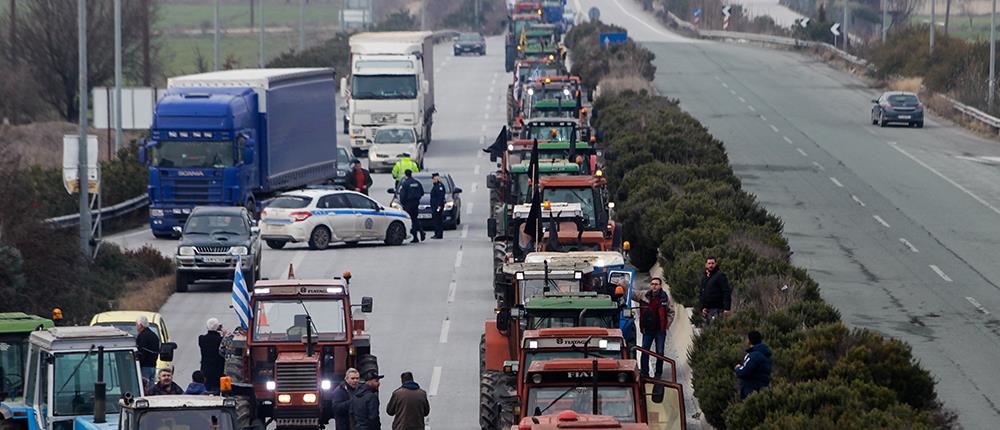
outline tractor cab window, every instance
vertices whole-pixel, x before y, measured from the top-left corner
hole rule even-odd
[[[527,329],[533,330],[551,328],[586,327],[618,328],[614,315],[585,314],[583,319],[579,322],[579,312],[574,312],[570,314],[556,314],[534,315],[529,316],[527,324]]]
[[[545,188],[543,196],[544,199],[552,202],[577,203],[581,204],[583,218],[586,227],[591,228],[595,228],[599,226],[596,207],[595,203],[594,192],[590,187],[585,188]]]
[[[98,366],[98,355],[96,349],[92,352],[59,353],[55,355],[53,390],[54,416],[78,415],[92,415],[94,411],[94,385],[97,380]],[[104,378],[107,388],[106,413],[117,413],[119,399],[126,393],[139,393],[138,378],[133,352],[129,350],[104,351]]]
[[[518,282],[520,290],[520,295],[522,303],[528,298],[543,296],[545,292],[577,292],[581,291],[580,280],[572,279],[573,280],[559,279],[529,279]]]
[[[601,350],[597,348],[597,340],[588,346],[586,357],[581,345],[577,351],[554,351],[550,350],[525,352],[525,362],[519,366],[526,369],[535,361],[543,361],[561,358],[592,358],[596,357],[603,358],[622,359],[622,351]]]
[[[26,336],[22,336],[0,337],[0,379],[0,392],[5,393],[9,397],[20,398],[23,390],[23,380],[21,375],[24,370],[28,346]]]
[[[345,340],[347,336],[345,317],[345,309],[343,300],[336,299],[332,300],[278,300],[258,301],[254,315],[254,340],[260,342],[291,342],[300,343],[307,339],[307,328],[310,318],[314,341],[332,341]]]
[[[199,409],[170,409],[168,410],[154,410],[141,413],[138,418],[138,425],[133,428],[138,430],[185,429],[227,430],[234,430],[232,416],[221,410]]]
[[[555,415],[564,410],[572,410],[582,414],[591,414],[593,405],[593,387],[585,382],[577,386],[571,387],[557,386],[533,387],[529,389],[525,412],[530,415]],[[635,412],[635,401],[631,387],[619,386],[600,386],[598,390],[598,409],[597,414],[613,416],[623,423],[637,423]]]

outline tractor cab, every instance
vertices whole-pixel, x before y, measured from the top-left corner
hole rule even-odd
[[[25,362],[29,345],[28,338],[33,331],[51,328],[55,325],[52,320],[19,312],[11,312],[7,313],[0,313],[0,401],[21,402],[23,394]]]
[[[572,117],[564,118],[536,118],[530,119],[524,122],[524,126],[521,132],[521,138],[529,140],[540,140],[569,141],[574,130],[578,127],[579,123],[577,119]]]
[[[570,293],[588,291],[593,284],[592,278],[593,268],[585,264],[571,261],[564,261],[554,264],[544,262],[532,264],[522,263],[509,263],[504,265],[502,269],[503,276],[498,278],[495,287],[498,303],[501,307],[508,306],[524,306],[531,298],[540,297],[547,293]]]
[[[536,330],[553,328],[584,327],[618,328],[619,304],[615,297],[591,292],[567,292],[563,293],[549,292],[540,297],[535,297],[528,300],[524,306],[523,314],[519,319],[522,325],[522,330]]]
[[[598,170],[593,176],[582,175],[557,177],[547,176],[539,178],[543,201],[555,203],[577,204],[581,209],[581,225],[572,225],[564,222],[559,224],[557,230],[548,234],[556,234],[557,240],[545,237],[543,250],[560,252],[573,251],[619,251],[623,249],[622,226],[611,219],[613,206],[608,197],[602,172]]]

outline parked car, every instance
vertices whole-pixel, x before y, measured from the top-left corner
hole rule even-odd
[[[348,176],[351,172],[351,161],[354,157],[350,154],[348,150],[342,147],[338,147],[337,160],[337,166],[336,177],[327,182],[339,186],[346,187],[348,180]]]
[[[483,36],[478,33],[470,32],[472,33],[462,33],[456,38],[453,46],[454,50],[454,55],[457,56],[467,53],[477,53],[481,56],[486,55],[486,42]]]
[[[176,269],[176,292],[186,292],[190,284],[202,279],[223,280],[232,280],[238,260],[248,289],[252,289],[254,283],[260,277],[261,251],[259,228],[245,207],[218,207],[204,206],[194,208],[185,223],[184,227],[175,227],[175,231],[182,235],[175,255]]]
[[[871,110],[871,123],[877,125],[884,127],[890,123],[903,123],[909,126],[915,126],[922,129],[924,122],[924,106],[919,100],[916,94],[908,92],[891,91],[883,93],[879,98],[871,100],[874,104]]]
[[[352,246],[363,241],[382,241],[388,245],[400,245],[408,237],[411,221],[406,213],[396,208],[387,208],[370,198],[356,191],[322,189],[304,189],[283,193],[271,201],[261,214],[261,236],[270,249],[281,249],[289,243],[307,242],[310,249],[325,249],[332,243],[342,242]]]
[[[107,326],[117,328],[133,336],[137,336],[136,321],[141,316],[145,316],[149,322],[149,329],[158,336],[161,344],[171,341],[169,331],[166,323],[161,314],[156,312],[142,311],[125,311],[110,311],[97,314],[92,317],[90,324],[92,326]],[[158,358],[156,369],[173,369],[173,361],[165,361]]]
[[[446,229],[452,230],[456,229],[461,223],[461,217],[462,201],[460,196],[462,189],[457,187],[451,175],[446,173],[442,173],[438,172],[445,187],[446,197],[446,201],[443,213],[443,222]],[[421,182],[425,192],[421,200],[419,208],[418,220],[425,229],[433,228],[433,215],[430,205],[430,193],[432,186],[432,172],[421,172],[413,175],[415,179]],[[397,200],[395,188],[388,191],[395,196],[389,206],[395,208],[401,208]]]
[[[409,154],[413,161],[423,168],[425,147],[424,142],[418,140],[416,129],[411,126],[390,125],[378,128],[375,132],[373,138],[373,143],[369,149],[368,166],[370,172],[387,171],[392,169],[396,162],[402,158],[403,153]]]

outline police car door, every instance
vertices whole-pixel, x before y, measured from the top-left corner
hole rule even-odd
[[[361,194],[351,193],[344,194],[355,213],[355,228],[359,237],[363,239],[382,239],[387,226],[386,219],[388,218],[381,213],[379,204]]]
[[[349,240],[355,238],[357,234],[355,215],[351,209],[350,205],[344,194],[337,193],[328,195],[322,197],[319,203],[320,211],[324,214],[323,219],[323,223],[332,229],[334,239]]]

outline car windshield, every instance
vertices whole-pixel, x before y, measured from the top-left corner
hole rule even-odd
[[[588,187],[586,188],[545,188],[543,191],[543,198],[548,201],[554,202],[575,203],[581,204],[582,214],[587,227],[597,227],[597,222],[596,211],[594,199],[594,193],[592,189]]]
[[[400,128],[390,128],[377,130],[373,141],[378,144],[412,144],[416,140],[415,135],[412,129]]]
[[[296,209],[307,207],[313,199],[305,196],[280,196],[271,201],[268,205],[269,208]]]
[[[351,90],[351,97],[354,99],[412,99],[416,98],[417,92],[417,84],[415,75],[354,75]]]
[[[347,338],[344,302],[338,298],[330,300],[266,300],[257,302],[254,318],[254,340],[264,342],[303,342],[307,336],[307,316],[312,319],[314,341],[332,341],[343,340]]]
[[[469,41],[476,42],[481,40],[483,38],[477,33],[462,33],[459,37],[460,42],[461,41]]]
[[[589,314],[585,313],[582,323],[578,323],[579,313],[575,311],[570,314],[555,314],[529,315],[527,324],[528,328],[533,330],[537,329],[554,328],[582,327],[618,328],[613,315]]]
[[[525,412],[526,414],[555,415],[564,410],[571,410],[585,414],[592,414],[593,395],[592,386],[584,383],[576,387],[559,386],[551,387],[533,387],[529,389]],[[613,416],[623,423],[635,423],[636,419],[633,396],[631,387],[613,386],[601,386],[598,390],[598,415],[604,415]]]
[[[521,303],[523,304],[527,298],[541,296],[546,292],[577,292],[581,291],[581,280],[573,279],[528,279],[519,281],[518,282],[520,290]]]
[[[247,227],[243,221],[242,217],[233,215],[193,215],[186,221],[183,234],[232,234],[236,235],[243,234],[248,234]]]
[[[113,327],[123,331],[134,337],[138,334],[135,324],[135,322],[129,321],[123,321],[119,322],[100,322],[93,325],[100,326]],[[156,337],[160,337],[159,329],[157,324],[150,323],[149,327],[152,332],[158,336]]]
[[[173,408],[168,410],[152,410],[141,413],[138,418],[138,426],[134,429],[141,430],[186,429],[234,430],[232,416],[222,410],[214,409]]]
[[[349,168],[350,164],[351,157],[345,148],[338,147],[337,156],[337,161],[338,167],[343,168]]]
[[[916,96],[908,94],[899,94],[895,95],[890,95],[888,98],[889,103],[893,106],[906,107],[915,107],[919,102]]]
[[[419,181],[424,189],[426,197],[428,196],[433,186],[433,183],[430,177],[415,177],[415,179]],[[445,188],[445,193],[447,194],[451,191],[446,180],[441,180],[441,182]]]
[[[234,166],[236,161],[234,156],[235,152],[231,141],[161,141],[152,150],[152,164],[157,167],[178,168],[220,168]]]
[[[582,345],[577,346],[579,349],[575,351],[569,350],[562,350],[556,351],[550,350],[525,352],[525,362],[519,365],[521,369],[528,369],[534,361],[542,361],[560,358],[591,358],[595,356],[602,358],[614,358],[621,359],[623,355],[621,351],[602,350],[597,348],[597,341],[595,340],[589,346],[585,357]]]
[[[20,398],[22,394],[23,380],[22,375],[25,370],[25,360],[27,352],[27,333],[23,335],[0,338],[0,377],[0,392],[6,393],[10,396]]]
[[[95,382],[97,381],[98,365],[98,355],[96,349],[92,353],[80,352],[55,354],[54,365],[53,395],[54,404],[53,413],[57,416],[93,415],[94,410]],[[104,351],[104,381],[106,385],[106,413],[117,413],[119,400],[126,393],[140,393],[136,362],[132,350]]]

